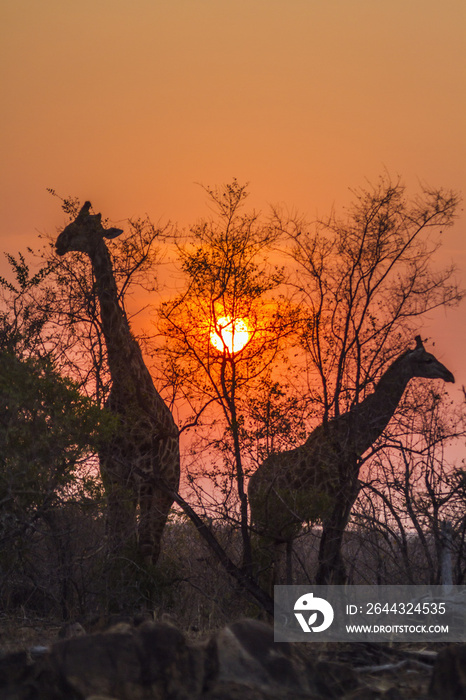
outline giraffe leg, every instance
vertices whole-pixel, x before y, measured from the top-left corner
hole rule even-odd
[[[341,585],[346,583],[346,572],[343,560],[341,554],[341,547],[344,531],[344,527],[339,522],[339,515],[333,516],[333,513],[330,519],[324,523],[319,549],[318,561],[319,561],[316,577],[316,584],[320,585],[329,584],[337,584]]]
[[[170,509],[172,505],[172,498],[150,484],[146,484],[141,487],[139,500],[140,508],[140,516],[138,530],[139,550],[146,564],[155,564],[159,557],[163,531],[167,521]]]
[[[273,585],[284,585],[287,581],[287,542],[281,541],[276,541],[274,545],[273,579]],[[272,592],[273,594],[273,587]]]
[[[133,548],[136,543],[136,512],[137,500],[135,495],[132,490],[120,484],[113,483],[107,491],[107,509],[106,528],[108,540],[112,551],[118,550],[122,547],[127,548]]]
[[[108,544],[110,552],[115,553],[123,547],[134,546],[136,541],[136,514],[137,500],[134,489],[122,475],[119,466],[120,462],[102,451],[100,455],[100,470],[106,496],[106,531]]]
[[[357,497],[359,490],[359,483],[357,479],[352,485],[346,484],[347,497],[336,498],[332,513],[329,518],[324,521],[318,556],[318,568],[316,576],[316,584],[320,585],[329,584],[344,585],[347,581],[346,571],[341,551],[342,543],[345,529],[348,522],[352,507]],[[341,494],[345,493],[342,488]]]
[[[293,539],[289,539],[284,541],[275,541],[274,546],[273,579],[273,585],[291,585],[292,581],[292,563]]]
[[[292,567],[293,545],[293,540],[289,539],[286,543],[286,585],[292,585]]]

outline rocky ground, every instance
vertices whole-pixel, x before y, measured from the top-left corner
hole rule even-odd
[[[282,644],[273,642],[273,628],[254,620],[242,620],[231,624],[201,640],[184,634],[170,622],[141,618],[113,621],[106,626],[101,622],[83,626],[76,623],[63,628],[38,622],[11,620],[0,620],[0,699],[5,700],[353,700],[460,700],[466,697],[466,645],[439,645],[435,646],[368,644]]]

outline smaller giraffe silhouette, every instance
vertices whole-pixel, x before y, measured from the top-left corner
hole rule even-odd
[[[303,522],[322,521],[323,529],[319,552],[319,565],[316,578],[317,583],[344,583],[346,578],[340,550],[344,530],[360,488],[358,476],[362,456],[381,435],[393,415],[409,381],[416,377],[442,379],[446,382],[455,382],[452,373],[431,354],[424,349],[421,337],[416,336],[416,349],[403,352],[382,375],[373,393],[347,412],[317,427],[303,444],[292,450],[270,454],[251,477],[248,489],[253,528],[261,536],[268,559],[267,566],[273,565],[275,579],[283,579],[283,548],[288,552],[288,578],[290,573],[290,555],[292,542],[299,532]]]
[[[119,228],[103,228],[100,214],[90,215],[91,202],[85,202],[76,219],[59,234],[56,243],[56,251],[60,256],[73,251],[86,253],[91,261],[100,308],[101,323],[107,349],[108,363],[112,384],[107,406],[119,419],[116,435],[102,447],[99,455],[101,472],[108,498],[108,534],[113,543],[121,547],[125,539],[131,540],[137,534],[137,545],[143,559],[148,563],[155,563],[159,555],[161,538],[173,500],[163,487],[172,491],[178,490],[180,472],[179,433],[171,413],[156,389],[151,376],[144,362],[140,347],[131,333],[127,317],[120,303],[110,255],[103,239],[112,239],[124,232]]]

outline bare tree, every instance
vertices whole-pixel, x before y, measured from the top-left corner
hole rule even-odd
[[[106,351],[99,313],[96,283],[88,257],[81,253],[72,258],[57,256],[55,249],[55,234],[45,236],[42,248],[35,251],[28,249],[28,261],[22,253],[16,257],[8,255],[14,283],[4,280],[2,306],[11,321],[16,316],[16,323],[29,328],[28,337],[35,340],[36,346],[31,352],[50,353],[63,372],[79,383],[83,390],[103,405],[108,395],[109,385]],[[171,240],[173,228],[170,223],[157,226],[148,217],[126,220],[124,234],[108,243],[120,304],[129,320],[142,313],[149,304],[147,299],[158,290],[156,268],[163,256],[161,246]],[[60,199],[69,222],[79,213],[80,203],[76,198],[61,198],[51,189],[52,194]],[[38,268],[34,275],[29,271]]]
[[[179,407],[184,413],[183,433],[197,429],[191,448],[194,462],[188,467],[187,480],[193,495],[197,494],[197,510],[202,513],[204,524],[217,518],[229,525],[231,533],[240,532],[240,552],[229,556],[229,570],[235,559],[244,577],[253,580],[251,540],[246,485],[248,475],[257,465],[265,450],[291,444],[300,431],[290,420],[291,414],[302,416],[299,401],[284,390],[275,373],[280,362],[282,373],[287,360],[286,342],[295,328],[296,312],[283,295],[284,271],[268,262],[267,256],[276,238],[276,232],[261,221],[256,213],[245,213],[242,206],[247,195],[245,187],[234,181],[221,190],[206,190],[217,216],[194,227],[188,240],[179,244],[179,255],[186,282],[185,289],[172,300],[161,305],[159,329],[166,339],[164,353],[167,382],[176,388]],[[192,507],[185,511],[192,517]]]
[[[433,309],[458,303],[463,296],[455,281],[453,266],[440,269],[435,268],[435,255],[440,244],[440,232],[453,224],[460,197],[452,192],[424,188],[419,196],[408,200],[402,183],[383,176],[376,185],[355,192],[355,201],[344,220],[333,214],[309,227],[300,219],[287,220],[275,211],[275,227],[289,239],[288,255],[298,266],[294,282],[295,300],[301,310],[300,343],[307,360],[307,396],[310,403],[319,407],[323,425],[355,407],[372,391],[374,384],[396,355],[407,346],[422,322],[422,317]],[[347,519],[341,511],[343,504],[336,501],[334,519],[344,529]],[[357,464],[348,473],[356,476],[369,453],[358,456]],[[322,551],[317,579],[322,579],[325,555]],[[324,518],[322,538],[326,537],[328,523]],[[392,427],[391,422],[381,439],[385,440]]]
[[[355,508],[353,521],[367,532],[361,532],[362,541],[366,541],[369,531],[377,545],[370,555],[384,581],[437,584],[445,582],[445,555],[448,551],[451,558],[450,569],[456,583],[461,583],[464,575],[464,509],[463,468],[457,465],[456,451],[466,435],[464,407],[453,404],[447,392],[438,392],[427,384],[408,391],[399,412],[399,419],[391,434],[361,472],[363,488]],[[414,409],[420,405],[424,408],[421,412]],[[380,568],[383,559],[384,573]]]

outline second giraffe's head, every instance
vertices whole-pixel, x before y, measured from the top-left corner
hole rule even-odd
[[[420,336],[416,336],[416,348],[407,352],[406,354],[410,362],[410,368],[413,376],[416,377],[436,379],[434,378],[442,379],[446,382],[455,382],[453,374],[431,354],[425,350]]]
[[[96,244],[104,238],[112,239],[124,232],[120,229],[114,228],[106,229],[102,226],[101,219],[101,214],[90,215],[91,202],[86,201],[75,220],[65,227],[58,237],[55,246],[58,255],[63,255],[71,251],[76,251],[90,253],[95,249]]]

